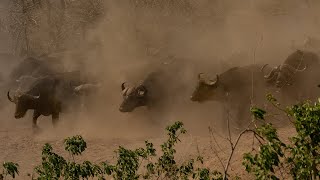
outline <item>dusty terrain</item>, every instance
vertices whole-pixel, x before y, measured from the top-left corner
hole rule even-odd
[[[82,127],[76,125],[72,129],[64,128],[61,124],[60,130],[55,130],[51,128],[51,123],[44,119],[40,124],[47,130],[39,134],[33,135],[29,120],[12,120],[5,125],[1,127],[0,131],[1,135],[0,139],[1,143],[0,152],[0,157],[1,161],[10,161],[17,162],[20,166],[20,175],[18,179],[28,179],[28,176],[33,173],[33,168],[41,162],[41,149],[45,143],[50,143],[53,147],[55,152],[69,159],[69,155],[64,151],[63,144],[63,138],[70,136],[80,134],[86,139],[88,148],[82,156],[76,158],[77,162],[81,162],[85,160],[89,160],[93,162],[98,163],[105,161],[114,162],[116,157],[114,151],[120,146],[133,149],[140,147],[144,147],[144,141],[147,140],[153,143],[159,152],[160,145],[165,139],[164,131],[161,133],[152,133],[149,127],[137,126],[129,122],[124,125],[109,127],[106,122],[103,128],[101,123],[98,127],[89,127],[92,125],[81,125]],[[196,130],[197,123],[186,123],[186,128],[191,130],[181,138],[182,142],[177,147],[177,162],[183,163],[188,158],[196,158],[200,153],[204,158],[204,167],[209,167],[215,170],[222,170],[222,166],[215,152],[217,152],[221,160],[225,165],[230,154],[230,145],[228,141],[222,137],[228,137],[219,133],[210,133],[208,129],[204,125]],[[232,159],[229,172],[232,177],[238,176],[248,180],[253,178],[246,173],[242,164],[243,153],[249,152],[258,144],[253,145],[252,135],[248,134],[242,137]],[[278,129],[280,137],[286,142],[288,136],[294,135],[294,129],[290,127],[283,127]],[[237,138],[237,134],[233,134],[233,142]]]
[[[228,158],[230,149],[227,141],[218,136],[219,146],[215,146],[208,130],[209,126],[214,128],[217,134],[226,134],[226,120],[221,118],[221,105],[214,102],[199,104],[190,102],[189,97],[195,85],[197,72],[205,72],[212,76],[225,70],[231,66],[246,65],[252,63],[268,63],[272,65],[278,64],[292,51],[293,45],[301,46],[307,36],[319,37],[319,2],[314,0],[307,3],[296,0],[265,0],[255,3],[249,0],[239,2],[235,0],[217,1],[213,5],[211,0],[193,1],[195,8],[193,16],[181,15],[158,15],[164,12],[152,11],[143,11],[131,12],[132,8],[127,4],[109,0],[107,17],[90,31],[87,38],[88,44],[82,44],[78,47],[85,59],[84,65],[88,71],[98,73],[102,79],[104,92],[93,100],[98,102],[92,106],[93,112],[89,114],[85,113],[76,114],[68,113],[62,115],[60,124],[56,130],[51,127],[51,121],[49,117],[41,117],[39,121],[43,131],[39,134],[33,134],[31,127],[31,111],[23,119],[14,119],[14,105],[8,101],[3,102],[5,107],[0,111],[0,162],[7,161],[17,162],[20,166],[20,175],[18,179],[27,179],[28,174],[32,174],[33,167],[41,161],[41,147],[47,142],[51,143],[56,151],[68,157],[63,148],[63,138],[81,133],[88,144],[88,149],[78,160],[89,160],[95,162],[100,162],[106,160],[113,161],[115,156],[114,150],[120,145],[130,148],[141,147],[146,139],[153,142],[158,148],[165,138],[165,126],[177,120],[184,122],[188,132],[183,138],[178,147],[177,160],[181,162],[188,157],[196,157],[199,153],[204,157],[205,165],[213,169],[221,170],[221,165],[213,151],[213,147],[219,149],[219,153],[225,162]],[[162,114],[151,114],[147,109],[142,107],[131,113],[120,113],[118,109],[121,102],[120,84],[124,81],[136,82],[144,77],[149,67],[158,66],[162,59],[170,55],[191,60],[185,63],[183,83],[188,87],[181,93],[185,95],[185,99],[176,104],[171,104],[171,109]],[[242,156],[244,152],[249,152],[252,147],[252,136],[246,134],[241,140],[232,161],[230,173],[233,177],[237,175],[245,179],[252,179],[244,170],[242,164]],[[273,122],[279,129],[279,133],[283,139],[294,134],[294,130],[282,120],[278,119]],[[66,66],[72,69],[77,59],[70,55],[65,55]],[[89,43],[98,39],[102,45],[91,53],[88,49]],[[149,120],[152,115],[164,120],[159,124],[154,124]],[[232,54],[245,54],[240,58],[232,58]],[[6,43],[0,44],[2,49],[6,49]],[[1,98],[6,100],[4,91]],[[2,72],[10,69],[2,68]],[[148,57],[148,52],[153,58]]]

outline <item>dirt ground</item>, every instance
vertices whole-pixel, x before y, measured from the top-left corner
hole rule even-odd
[[[136,124],[140,122],[130,123],[126,122],[127,126],[119,123],[120,127],[108,127],[107,123],[95,125],[82,122],[75,123],[71,126],[66,123],[61,123],[57,129],[53,129],[49,117],[41,118],[40,125],[43,131],[38,134],[34,134],[31,127],[31,119],[27,117],[23,119],[8,118],[8,120],[2,120],[3,124],[0,128],[0,161],[12,161],[19,164],[20,175],[17,179],[30,179],[29,175],[33,173],[33,168],[41,162],[41,149],[45,143],[50,143],[53,147],[55,152],[62,155],[68,159],[68,154],[64,151],[63,144],[63,139],[69,136],[80,134],[85,138],[88,147],[84,154],[75,159],[79,162],[89,160],[96,163],[105,161],[114,162],[116,158],[115,150],[120,146],[132,149],[140,147],[144,147],[144,141],[147,140],[153,143],[159,152],[161,143],[165,141],[165,131],[158,128],[152,128]],[[222,171],[222,165],[220,161],[225,165],[230,154],[230,144],[225,138],[228,136],[216,131],[215,127],[212,123],[213,133],[210,133],[207,127],[199,125],[185,121],[185,128],[189,131],[181,139],[181,143],[178,144],[176,157],[179,164],[190,158],[196,158],[199,154],[204,157],[204,167]],[[252,135],[246,133],[240,140],[230,165],[229,174],[233,177],[238,176],[244,179],[253,179],[253,177],[246,173],[242,163],[243,153],[249,152],[258,144],[253,145]],[[294,135],[294,129],[289,125],[278,129],[279,134],[283,141],[287,141],[287,137]],[[232,138],[234,142],[237,137],[237,134],[233,133]],[[69,118],[67,114],[62,118]],[[204,123],[199,121],[200,125]]]

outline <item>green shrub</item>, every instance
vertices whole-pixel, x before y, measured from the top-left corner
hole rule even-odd
[[[290,138],[289,137],[291,143],[287,144],[283,143],[278,137],[276,129],[269,123],[257,128],[254,132],[260,136],[263,141],[262,142],[259,147],[259,151],[255,154],[251,153],[245,153],[243,164],[245,167],[247,172],[251,173],[258,179],[277,179],[290,176],[294,179],[315,179],[320,176],[320,166],[319,168],[320,160],[320,103],[318,102],[313,104],[308,101],[289,107],[285,110],[286,115],[294,119],[293,123],[297,134]],[[277,169],[280,175],[276,175],[275,169]],[[277,101],[273,98],[271,98],[273,103]],[[262,109],[260,112],[264,112]]]
[[[145,147],[132,150],[120,146],[116,151],[117,157],[117,161],[114,165],[106,161],[99,164],[94,164],[88,161],[81,163],[76,163],[75,158],[83,153],[87,147],[85,142],[82,137],[78,135],[64,140],[65,150],[68,151],[72,158],[72,161],[68,161],[63,157],[53,152],[53,147],[49,144],[45,144],[42,151],[42,163],[35,168],[36,178],[33,178],[38,180],[53,179],[57,179],[62,178],[68,180],[86,179],[96,177],[101,180],[106,178],[107,176],[111,176],[117,180],[150,179],[156,178],[167,179],[190,179],[190,178],[203,180],[216,179],[222,179],[222,174],[216,171],[212,172],[207,168],[195,168],[194,166],[196,162],[203,163],[203,158],[199,157],[195,160],[191,158],[182,164],[178,164],[175,160],[176,149],[175,148],[176,144],[180,141],[179,136],[186,133],[182,122],[177,122],[166,128],[167,132],[168,138],[161,146],[161,155],[158,159],[156,152],[152,143],[145,141]],[[142,166],[140,165],[144,163],[147,165]]]

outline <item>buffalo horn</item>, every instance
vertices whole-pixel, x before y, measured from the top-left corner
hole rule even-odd
[[[10,97],[10,89],[7,93],[8,100],[14,103],[16,102]]]
[[[125,88],[125,83],[127,82],[123,82],[121,86],[122,90],[126,89]]]
[[[275,71],[279,69],[276,67],[272,69],[269,74],[265,75],[264,78],[269,79],[273,78],[274,74],[275,76]]]
[[[262,73],[264,69],[264,68],[269,65],[267,64],[266,64],[262,66],[260,70]]]
[[[292,66],[287,64],[283,65],[290,70],[292,71],[301,72],[305,71],[307,68],[306,64],[305,67],[301,69],[295,68]]]

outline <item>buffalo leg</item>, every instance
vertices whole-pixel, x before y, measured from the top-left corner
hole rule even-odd
[[[52,123],[55,128],[57,125],[57,123],[59,119],[59,113],[53,113],[52,116]]]
[[[33,114],[33,118],[32,127],[36,129],[38,129],[37,123],[37,119],[39,118],[41,114],[37,111],[35,110]]]

